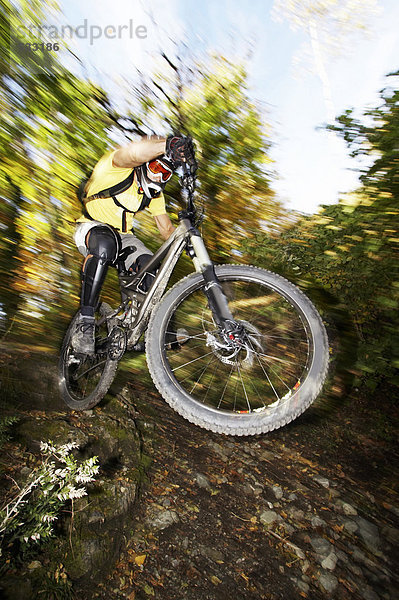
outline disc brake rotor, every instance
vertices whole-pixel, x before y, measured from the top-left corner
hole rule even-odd
[[[248,322],[243,320],[237,320],[236,322],[243,327],[244,334],[235,339],[229,339],[219,333],[206,332],[206,345],[211,348],[214,354],[225,364],[235,365],[239,362],[240,368],[251,368],[253,365],[255,351],[265,352],[261,342],[261,335],[257,328]],[[240,353],[245,353],[244,357],[238,357]]]

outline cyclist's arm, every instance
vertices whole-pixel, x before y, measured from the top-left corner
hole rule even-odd
[[[138,141],[129,143],[129,144],[116,150],[113,156],[112,163],[114,167],[127,168],[133,168],[141,165],[146,162],[151,160],[165,153],[166,147],[166,138],[158,136],[147,136]]]
[[[159,231],[163,239],[167,240],[174,231],[175,229],[168,215],[166,214],[154,216],[155,221]]]

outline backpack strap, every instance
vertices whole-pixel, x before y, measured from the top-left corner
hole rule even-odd
[[[92,221],[93,219],[87,211],[86,203],[92,200],[99,199],[112,198],[115,205],[122,209],[122,225],[121,229],[122,233],[127,233],[127,213],[135,214],[138,212],[143,210],[148,207],[152,199],[144,195],[139,208],[135,211],[130,210],[123,205],[115,196],[125,191],[133,184],[134,180],[135,169],[134,168],[127,178],[121,182],[118,183],[93,195],[83,197],[84,216]]]
[[[133,169],[129,176],[122,181],[115,184],[109,188],[104,189],[97,193],[89,196],[85,198],[86,202],[91,200],[109,198],[121,193],[127,190],[133,183],[134,179],[135,169]]]
[[[132,211],[126,208],[123,204],[119,202],[115,196],[111,196],[116,206],[122,208],[122,225],[121,229],[122,233],[126,233],[128,232],[127,227],[127,213],[130,213],[135,214],[135,211]]]

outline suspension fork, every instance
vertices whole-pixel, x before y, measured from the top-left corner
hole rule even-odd
[[[215,271],[214,264],[210,258],[200,233],[194,228],[190,228],[189,233],[189,239],[193,250],[192,257],[196,271],[202,274],[205,281],[204,293],[207,297],[209,306],[212,312],[218,326],[222,327],[228,332],[233,332],[237,328],[232,314],[229,308],[227,300]]]

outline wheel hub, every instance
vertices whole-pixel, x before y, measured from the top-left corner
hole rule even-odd
[[[219,332],[215,333],[207,332],[205,337],[207,338],[206,345],[211,348],[214,353],[222,363],[232,365],[239,364],[241,368],[252,368],[256,350],[265,351],[260,341],[261,335],[257,328],[248,322],[241,320],[236,322],[237,326],[236,330],[231,332]],[[242,353],[240,357],[237,357]]]

